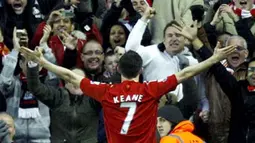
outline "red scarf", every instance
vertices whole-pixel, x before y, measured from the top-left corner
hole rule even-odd
[[[240,9],[242,8],[237,8],[234,3],[235,2],[233,2],[228,5],[231,7],[232,7],[232,9],[236,15],[238,15],[240,17],[245,18],[254,17],[255,19],[255,8],[252,8],[250,11],[250,12],[246,10]]]
[[[255,86],[248,86],[247,88],[249,92],[254,92],[255,90]]]

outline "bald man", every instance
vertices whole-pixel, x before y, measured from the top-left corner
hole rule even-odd
[[[14,121],[12,117],[8,114],[4,112],[1,112],[0,115],[0,142],[3,143],[9,143],[13,142],[13,138],[15,134]]]

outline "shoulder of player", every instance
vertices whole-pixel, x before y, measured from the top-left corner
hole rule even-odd
[[[115,86],[113,85],[115,84],[103,82],[95,81],[90,81],[90,84],[99,85],[105,85],[111,87]]]
[[[163,82],[167,80],[167,78],[162,78],[164,79],[155,80],[145,81],[142,83],[147,84],[154,83]]]

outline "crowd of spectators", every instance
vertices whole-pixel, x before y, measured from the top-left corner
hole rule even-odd
[[[11,143],[107,143],[107,138],[104,127],[103,109],[100,103],[88,96],[83,96],[81,89],[63,80],[55,74],[43,68],[35,69],[19,51],[19,45],[33,50],[40,46],[45,58],[52,63],[69,69],[77,74],[98,82],[111,83],[121,83],[121,77],[117,67],[120,59],[126,51],[135,51],[140,55],[143,61],[140,82],[160,80],[207,59],[216,51],[226,46],[235,45],[237,50],[220,63],[216,64],[206,71],[179,84],[176,89],[164,95],[158,102],[159,106],[156,135],[158,141],[171,133],[182,131],[191,132],[204,142],[211,143],[255,143],[255,54],[255,0],[249,0],[0,0],[0,7],[0,142]],[[162,140],[163,143],[170,143],[170,141]],[[190,30],[187,26],[194,27]],[[40,71],[38,75],[36,70]]]

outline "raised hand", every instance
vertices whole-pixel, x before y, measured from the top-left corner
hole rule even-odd
[[[221,14],[220,9],[218,9],[215,14],[213,18],[213,19],[210,24],[213,26],[214,26],[219,23],[222,19],[222,18]]]
[[[214,52],[213,56],[216,56],[219,61],[226,59],[227,57],[228,56],[234,52],[236,51],[236,46],[231,45],[223,48],[221,48],[221,46],[220,42],[217,42],[217,44],[214,50]]]
[[[176,32],[179,34],[183,36],[192,42],[193,41],[197,38],[198,25],[197,20],[195,20],[192,25],[188,26],[184,26],[183,28],[179,26],[175,25],[173,25],[175,28],[179,30],[179,32]]]
[[[216,54],[217,53],[219,49],[223,48],[222,45],[222,43],[218,41],[216,44],[215,48],[214,49],[214,54]]]
[[[72,50],[76,49],[78,40],[77,38],[69,34],[65,31],[62,32],[63,42],[66,47],[67,48],[71,50]]]
[[[153,18],[156,13],[155,9],[151,7],[148,6],[143,14],[141,19],[146,22],[150,19]]]
[[[222,4],[219,8],[219,9],[221,12],[225,12],[229,14],[232,14],[233,12],[232,8],[228,5],[226,4]]]
[[[19,50],[20,48],[20,43],[19,45],[20,40],[17,36],[17,31],[16,27],[14,27],[13,34],[13,40],[12,38],[13,42],[13,46],[15,50],[16,49]]]
[[[220,13],[227,13],[233,20],[237,21],[238,19],[238,17],[234,12],[230,6],[226,4],[222,4],[219,8]]]
[[[47,42],[51,33],[51,29],[52,30],[50,25],[47,24],[47,26],[46,24],[43,30],[43,34],[44,32],[42,39],[41,37],[40,44],[48,43]]]
[[[20,51],[22,54],[26,59],[26,60],[31,61],[29,60],[39,63],[44,60],[45,60],[42,53],[42,51],[43,53],[42,48],[38,47],[36,47],[34,51],[30,49],[25,47],[22,47],[21,46]]]

